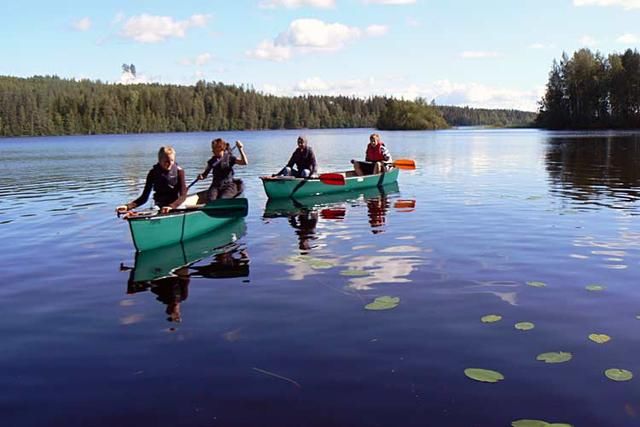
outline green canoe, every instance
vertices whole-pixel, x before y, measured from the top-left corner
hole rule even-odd
[[[270,199],[289,198],[298,198],[350,191],[354,191],[374,187],[379,187],[396,182],[398,177],[399,169],[395,167],[381,174],[373,175],[358,176],[352,171],[335,172],[338,174],[344,174],[345,185],[333,185],[324,183],[320,178],[267,177],[261,177],[266,194]]]
[[[248,203],[246,198],[235,198],[233,199],[220,199],[206,204],[184,209],[177,209],[166,214],[152,213],[142,213],[136,216],[127,217],[133,241],[137,251],[145,251],[186,241],[222,226],[236,219],[247,215]]]
[[[397,182],[378,187],[371,187],[362,189],[322,195],[318,196],[271,199],[267,201],[263,215],[263,218],[272,218],[285,217],[298,214],[304,211],[338,208],[343,207],[346,203],[350,206],[354,206],[354,203],[364,203],[368,200],[390,195],[399,192],[399,187]]]
[[[129,293],[135,292],[134,286],[139,283],[144,283],[172,276],[174,271],[197,262],[203,259],[231,250],[235,242],[245,234],[246,228],[244,218],[233,218],[227,223],[211,231],[186,241],[142,252],[137,252],[135,258],[135,264],[129,279]]]

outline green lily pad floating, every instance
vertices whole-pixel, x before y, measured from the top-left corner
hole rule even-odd
[[[570,361],[572,358],[572,354],[568,352],[548,352],[540,354],[536,357],[536,360],[551,364],[562,363]]]
[[[599,344],[603,344],[611,340],[611,337],[605,334],[591,334],[587,337],[592,341]]]
[[[519,322],[514,325],[515,328],[519,330],[525,331],[533,329],[535,326],[533,323],[529,322]]]
[[[622,382],[623,381],[627,381],[632,380],[633,376],[632,372],[622,369],[612,368],[607,370],[603,373],[610,379],[614,381]]]
[[[512,422],[511,426],[514,427],[573,427],[572,425],[563,423],[549,423],[545,421],[539,420],[526,419],[517,420]]]
[[[539,281],[527,281],[526,284],[533,287],[542,288],[547,286],[547,284],[543,282]]]
[[[602,291],[606,288],[604,286],[596,284],[589,284],[591,285],[587,285],[585,289],[589,291],[595,291],[593,292]]]
[[[310,259],[309,262],[309,266],[314,269],[329,269],[333,267],[334,265],[333,263],[319,259]]]
[[[373,302],[366,305],[364,309],[371,310],[388,310],[397,307],[400,301],[400,297],[382,296],[376,298]]]
[[[366,276],[370,274],[366,271],[364,270],[350,269],[346,269],[348,270],[343,270],[339,273],[343,276],[349,276],[353,277]]]
[[[504,379],[504,376],[500,373],[496,371],[482,369],[476,368],[468,368],[464,370],[465,375],[469,378],[481,382],[495,383]]]
[[[489,315],[486,315],[480,318],[483,323],[492,323],[500,321],[502,318],[502,316],[493,314]]]

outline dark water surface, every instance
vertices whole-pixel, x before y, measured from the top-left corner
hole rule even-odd
[[[582,426],[640,426],[640,200],[640,134],[631,133],[553,133],[531,130],[470,130],[382,133],[394,157],[416,159],[418,170],[401,172],[398,186],[306,202],[268,204],[258,177],[281,168],[295,145],[296,132],[249,132],[8,139],[0,140],[0,231],[1,235],[0,416],[2,426],[505,426],[523,417]],[[136,257],[126,223],[114,217],[114,206],[137,196],[160,144],[173,144],[189,181],[200,171],[210,153],[208,141],[215,135],[244,141],[251,165],[236,170],[245,182],[250,208],[248,217],[191,243]],[[370,129],[308,131],[323,172],[347,167],[349,159],[362,156]],[[496,384],[476,382],[463,375],[466,368],[497,369],[506,379]],[[363,306],[384,295],[400,297],[400,305],[389,311],[366,311]],[[568,363],[548,364],[535,360],[538,353],[568,351],[574,356]],[[628,369],[636,375],[630,382],[613,382],[602,374],[608,368]],[[598,345],[587,338],[592,332],[610,335],[612,341]],[[490,324],[479,321],[486,314],[500,314],[503,320]],[[534,322],[534,330],[515,330],[515,322]],[[593,283],[606,288],[593,293],[584,288]],[[529,281],[544,281],[546,288],[527,286]]]

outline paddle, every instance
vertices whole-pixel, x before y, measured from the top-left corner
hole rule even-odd
[[[392,162],[389,162],[386,164],[390,164],[400,169],[412,170],[416,169],[416,164],[415,160],[411,159],[398,159]]]
[[[230,216],[228,217],[246,216],[248,212],[248,202],[246,198],[237,198],[233,199],[218,199],[201,206],[176,209],[174,209],[165,214],[161,214],[159,210],[129,211],[123,215],[123,219],[144,218],[154,216],[160,216],[176,214],[201,210],[212,216],[221,217]]]
[[[345,185],[346,183],[344,175],[340,173],[325,173],[319,175],[319,178],[322,183],[329,185]]]

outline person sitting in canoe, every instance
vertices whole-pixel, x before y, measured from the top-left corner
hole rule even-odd
[[[229,144],[221,138],[216,138],[211,143],[213,156],[208,160],[204,171],[198,175],[198,180],[206,179],[209,173],[212,172],[212,182],[207,192],[207,200],[226,199],[233,198],[242,192],[242,180],[234,180],[234,176],[233,165],[248,165],[248,159],[243,149],[243,145],[239,140],[235,143],[240,155],[239,159],[232,155],[229,149]]]
[[[370,135],[370,141],[367,146],[365,158],[364,162],[355,160],[351,160],[354,166],[355,173],[359,176],[374,174],[379,174],[386,170],[385,163],[390,163],[392,160],[389,152],[379,135],[374,133]]]
[[[315,155],[311,147],[308,146],[307,139],[303,136],[299,136],[297,140],[297,148],[293,153],[287,164],[277,175],[280,176],[293,176],[299,178],[307,178],[316,175],[317,165]]]
[[[116,212],[120,214],[140,206],[146,203],[152,190],[154,190],[153,200],[155,204],[161,211],[161,213],[166,213],[182,204],[186,198],[187,194],[187,189],[185,181],[185,173],[183,169],[175,163],[176,155],[175,150],[170,146],[164,146],[159,149],[158,156],[158,163],[148,172],[143,192],[138,198],[133,201],[117,207]]]

